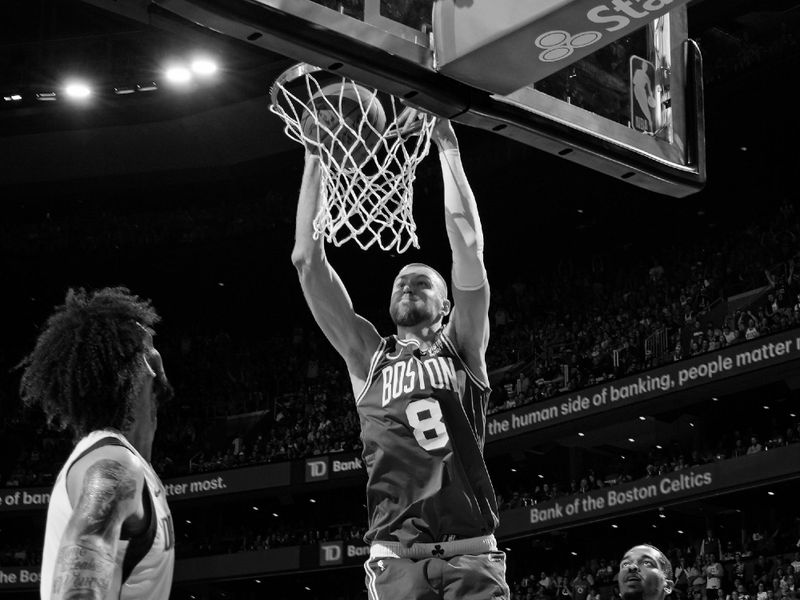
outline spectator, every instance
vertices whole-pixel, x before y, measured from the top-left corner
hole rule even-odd
[[[712,554],[716,557],[722,555],[722,545],[720,540],[714,534],[713,529],[709,528],[706,531],[706,537],[701,541],[699,549],[699,554],[704,557]]]
[[[759,582],[757,588],[756,596],[755,600],[768,600],[768,595],[763,582]]]
[[[750,444],[747,449],[746,454],[748,455],[755,454],[762,451],[762,446],[757,437],[752,435],[750,439]]]
[[[705,569],[706,581],[706,596],[707,600],[718,600],[720,591],[722,586],[722,579],[724,572],[722,564],[717,561],[716,556],[714,552],[710,552],[707,556],[707,561]]]

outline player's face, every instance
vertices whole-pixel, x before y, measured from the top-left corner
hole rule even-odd
[[[626,600],[660,600],[671,591],[672,582],[665,575],[660,562],[665,560],[661,552],[651,546],[641,545],[632,548],[625,554],[621,561],[618,576],[619,591],[622,598]]]
[[[427,323],[432,323],[442,316],[446,299],[443,295],[443,286],[434,270],[421,267],[404,268],[394,280],[390,303],[390,314],[396,325],[404,327],[412,327]]]

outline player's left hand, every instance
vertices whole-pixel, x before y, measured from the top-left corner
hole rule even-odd
[[[397,118],[396,125],[397,132],[400,134],[405,134],[417,131],[422,127],[426,113],[420,109],[406,104],[405,108],[400,113]]]
[[[437,117],[432,134],[432,138],[439,148],[441,150],[446,150],[452,148],[458,148],[458,141],[450,120],[442,117]]]

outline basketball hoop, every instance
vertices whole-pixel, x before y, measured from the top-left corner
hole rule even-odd
[[[315,240],[321,235],[337,247],[352,239],[364,250],[377,243],[382,250],[403,253],[410,246],[419,247],[412,211],[413,189],[416,167],[428,153],[435,117],[421,112],[409,120],[413,113],[395,97],[365,88],[349,79],[331,75],[319,68],[306,64],[298,64],[281,74],[271,88],[270,111],[283,118],[285,134],[320,156],[322,196],[320,209],[314,220]]]

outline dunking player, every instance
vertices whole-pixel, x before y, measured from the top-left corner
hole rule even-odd
[[[348,292],[327,260],[322,239],[314,240],[312,223],[320,198],[319,159],[307,152],[297,215],[295,248],[292,255],[306,300],[320,328],[347,363],[361,425],[364,461],[368,472],[367,501],[369,528],[364,540],[372,546],[365,566],[368,592],[372,600],[472,599],[510,598],[505,579],[505,554],[497,550],[493,532],[498,523],[498,510],[493,489],[482,455],[489,390],[485,356],[489,333],[488,315],[489,289],[483,261],[483,236],[476,204],[461,164],[457,140],[449,121],[438,120],[434,132],[444,179],[445,220],[453,258],[452,276],[454,305],[448,298],[446,281],[436,270],[419,262],[404,266],[393,281],[389,310],[398,333],[382,339],[373,325],[354,311]]]
[[[644,544],[635,546],[626,552],[621,561],[618,576],[618,583],[621,600],[664,600],[665,596],[672,594],[673,582],[673,571],[671,563],[659,549],[651,545]]]
[[[41,599],[85,598],[135,600],[167,600],[170,591],[174,561],[174,532],[163,486],[149,463],[158,402],[168,399],[171,392],[158,351],[153,347],[153,327],[159,318],[150,303],[130,294],[125,288],[106,288],[90,294],[82,290],[69,290],[64,304],[50,317],[31,354],[22,363],[25,367],[21,383],[21,396],[28,405],[39,404],[52,424],[70,428],[78,441],[56,479],[48,509],[40,585]]]

